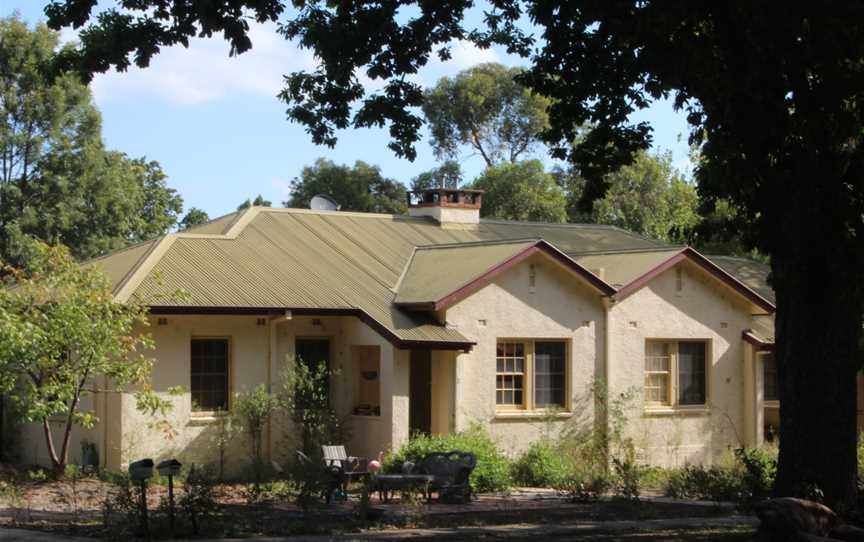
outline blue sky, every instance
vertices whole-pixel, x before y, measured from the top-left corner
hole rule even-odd
[[[233,211],[241,201],[259,194],[279,205],[288,198],[290,180],[319,157],[350,164],[358,160],[380,166],[383,174],[408,184],[414,176],[437,165],[425,138],[417,146],[418,156],[414,162],[396,157],[386,146],[389,136],[385,129],[345,130],[334,149],[313,145],[303,127],[286,121],[284,105],[275,97],[281,87],[281,74],[315,67],[315,58],[275,33],[275,25],[259,25],[252,28],[253,51],[229,59],[227,45],[220,39],[194,40],[188,49],[177,47],[163,51],[146,70],[131,69],[125,73],[113,73],[97,76],[91,87],[103,117],[103,138],[110,148],[160,161],[169,178],[169,184],[183,196],[186,208],[200,207],[213,217]],[[634,116],[634,120],[646,120],[653,126],[655,150],[671,150],[676,168],[688,172],[687,124],[683,114],[674,112],[669,102],[660,102]],[[480,50],[464,42],[453,46],[453,59],[446,63],[434,61],[416,77],[423,85],[432,85],[439,77],[452,74],[481,62],[496,61],[513,66],[525,63],[499,50]],[[0,0],[0,16],[7,16],[16,11],[30,24],[43,19],[44,0]],[[465,180],[475,177],[483,168],[482,159],[464,154],[461,161]],[[552,165],[541,147],[535,156]],[[64,32],[63,39],[74,39],[72,32]]]

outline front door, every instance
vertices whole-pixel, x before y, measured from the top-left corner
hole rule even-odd
[[[313,371],[322,365],[328,369],[331,367],[330,358],[330,343],[329,338],[296,338],[295,351],[297,361],[304,364],[308,368]],[[328,397],[329,395],[329,378],[328,380]]]
[[[409,426],[411,435],[418,432],[427,434],[431,433],[431,350],[417,350],[410,353],[410,384],[409,407]]]

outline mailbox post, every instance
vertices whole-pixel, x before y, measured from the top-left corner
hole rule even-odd
[[[139,484],[140,496],[141,528],[144,536],[149,538],[149,525],[147,507],[147,480],[153,476],[154,461],[148,458],[130,463],[129,468],[130,479]]]
[[[169,519],[169,527],[171,536],[174,536],[175,517],[174,504],[173,477],[179,473],[182,465],[177,459],[171,459],[160,462],[157,466],[157,469],[160,475],[168,477]]]

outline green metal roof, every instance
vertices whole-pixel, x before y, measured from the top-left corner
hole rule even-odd
[[[476,279],[500,263],[510,259],[537,244],[537,240],[526,240],[522,241],[492,241],[475,243],[421,247],[416,250],[400,284],[394,302],[403,305],[434,303]]]
[[[444,228],[429,218],[361,213],[254,207],[188,230],[116,252],[91,262],[105,271],[111,279],[116,297],[122,301],[136,294],[155,309],[310,309],[355,311],[399,341],[467,344],[465,336],[434,321],[431,316],[400,310],[396,303],[426,301],[463,284],[541,238],[589,269],[603,268],[606,283],[624,283],[681,250],[614,227],[599,225],[558,225],[482,220],[475,228]],[[182,289],[189,296],[179,301],[166,294]]]
[[[618,288],[641,276],[671,257],[679,253],[682,248],[667,249],[641,250],[600,254],[592,254],[582,255],[578,254],[570,254],[578,263],[613,286]]]
[[[706,256],[718,266],[773,303],[776,303],[775,293],[768,281],[770,270],[768,265],[746,258],[726,256],[713,256]]]

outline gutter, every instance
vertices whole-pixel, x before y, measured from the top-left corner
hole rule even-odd
[[[404,339],[400,337],[362,310],[357,308],[263,307],[175,306],[164,306],[158,305],[148,307],[150,315],[256,315],[260,316],[277,315],[285,315],[287,311],[294,315],[311,316],[355,316],[386,339],[397,348],[404,350],[417,349],[440,350],[452,350],[470,352],[477,343],[473,341],[454,341],[438,340]]]

